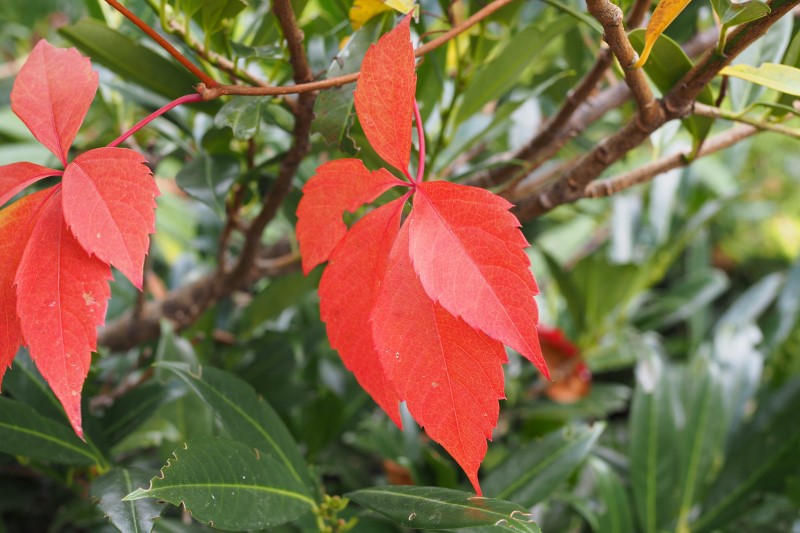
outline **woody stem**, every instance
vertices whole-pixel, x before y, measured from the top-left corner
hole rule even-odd
[[[202,96],[194,92],[193,94],[185,95],[174,100],[147,116],[108,145],[110,147],[116,147],[132,135],[141,129],[155,119],[174,108],[185,103],[201,102],[203,100]]]

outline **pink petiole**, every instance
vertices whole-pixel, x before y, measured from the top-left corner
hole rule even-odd
[[[417,174],[415,182],[417,184],[422,183],[424,175],[426,151],[425,146],[425,138],[423,125],[417,101],[414,99],[414,119],[418,137],[418,161]]]
[[[167,104],[140,121],[135,125],[107,146],[112,147],[116,147],[145,126],[155,119],[174,108],[182,104],[199,102],[203,101],[202,95],[195,93],[180,97]]]

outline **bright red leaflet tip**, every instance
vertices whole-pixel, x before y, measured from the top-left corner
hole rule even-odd
[[[359,159],[342,159],[326,163],[318,168],[316,173],[306,184],[303,189],[303,194],[297,209],[298,220],[296,230],[301,252],[304,273],[308,274],[314,267],[326,261],[347,230],[342,218],[344,211],[354,212],[364,204],[373,200],[394,186],[408,184],[400,180],[383,168],[371,173]]]
[[[410,26],[411,16],[409,15],[395,28],[370,47],[364,57],[354,95],[355,108],[363,130],[372,148],[388,163],[407,175],[411,148],[411,130],[416,84],[415,59],[410,34]]]
[[[33,227],[32,222],[38,211],[52,191],[46,190],[26,196],[0,211],[0,233],[3,237],[0,241],[0,298],[0,385],[5,371],[11,364],[19,348],[23,343],[23,339],[16,308],[16,292],[14,286],[15,275]]]
[[[11,106],[13,111],[27,126],[33,135],[66,166],[68,152],[90,106],[98,85],[98,76],[92,70],[90,61],[75,49],[63,49],[54,47],[45,40],[41,40],[36,45],[17,75],[11,93]]]
[[[428,296],[453,314],[462,318],[472,327],[515,349],[532,362],[549,380],[549,373],[539,345],[537,332],[538,310],[534,299],[537,289],[524,248],[528,245],[518,228],[519,222],[508,210],[510,203],[483,189],[444,182],[427,182],[418,187],[410,217],[410,254],[413,265]]]
[[[384,374],[373,339],[370,315],[378,296],[389,258],[389,254],[398,232],[405,198],[400,198],[371,212],[353,225],[331,255],[330,261],[323,273],[319,287],[321,319],[326,323],[326,329],[331,346],[338,351],[345,365],[355,376],[359,383],[398,427],[402,427],[399,407],[400,399]]]
[[[62,180],[64,216],[70,229],[85,250],[117,268],[138,288],[142,287],[144,262],[149,246],[149,234],[155,232],[155,198],[160,194],[143,156],[134,151],[120,148],[99,148],[81,154],[67,166]]]
[[[108,265],[87,253],[67,228],[63,215],[61,192],[58,186],[44,191],[48,195],[32,220],[33,227],[15,276],[17,308],[22,334],[39,371],[63,406],[69,420],[77,434],[81,437],[81,391],[91,363],[91,354],[96,348],[98,326],[104,323],[111,275]]]
[[[46,177],[60,175],[61,171],[27,162],[21,162],[0,166],[0,207],[7,202],[15,195],[31,184]]]
[[[432,439],[441,444],[463,468],[477,493],[481,494],[477,473],[487,449],[487,441],[498,421],[499,409],[498,400],[504,398],[504,380],[502,366],[506,361],[505,351],[501,343],[474,329],[430,299],[419,282],[408,256],[409,233],[407,224],[402,228],[393,248],[383,286],[372,315],[374,338],[384,372],[389,377],[401,399],[406,401],[409,411]]]

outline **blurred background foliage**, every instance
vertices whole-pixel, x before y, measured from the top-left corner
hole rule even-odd
[[[484,495],[522,505],[545,532],[800,531],[800,357],[800,160],[796,140],[766,133],[608,199],[581,201],[524,224],[540,295],[543,341],[556,381],[547,384],[513,352],[506,370],[507,397],[482,472]],[[260,282],[209,309],[193,326],[177,335],[165,321],[161,339],[118,354],[100,350],[84,390],[87,443],[75,442],[76,452],[19,437],[32,428],[67,442],[65,417],[24,353],[4,380],[0,406],[0,531],[146,531],[152,520],[127,530],[126,513],[114,507],[119,498],[146,484],[185,442],[212,436],[244,439],[226,421],[220,408],[162,365],[175,362],[217,368],[252,387],[275,411],[297,443],[321,492],[339,496],[372,486],[411,484],[463,490],[468,486],[456,464],[409,420],[402,433],[371,402],[328,345],[316,298],[319,269],[306,278],[298,272]],[[599,28],[579,1],[514,2],[467,33],[425,57],[418,68],[418,98],[428,134],[430,176],[460,181],[496,163],[498,156],[522,146],[596,58]],[[157,298],[216,268],[227,196],[241,193],[244,215],[254,212],[290,144],[293,119],[284,98],[236,98],[177,109],[134,136],[133,146],[148,156],[162,192],[147,279],[148,297]],[[0,165],[22,160],[57,165],[10,111],[9,94],[14,75],[37,39],[80,48],[100,72],[101,88],[76,143],[80,151],[106,144],[150,111],[191,90],[195,80],[123,18],[98,0],[30,0],[0,4]],[[258,77],[280,86],[292,80],[287,57],[267,0],[129,0],[126,5],[220,79]],[[350,0],[294,0],[313,72],[330,76],[355,71],[367,46],[395,23],[395,12],[385,10],[354,33]],[[312,153],[300,167],[292,194],[264,235],[265,243],[293,242],[294,210],[303,184],[321,162],[357,152],[370,168],[379,164],[352,114],[352,85],[322,93],[317,103]],[[611,170],[618,173],[692,146],[692,136],[677,122],[668,124]],[[447,28],[446,13],[458,22],[483,5],[482,1],[423,1],[418,35]],[[798,46],[797,24],[791,16],[775,26],[746,61],[780,60]],[[560,152],[555,162],[573,157],[628,120],[635,110],[629,102],[593,125]],[[206,531],[179,508],[139,499],[136,512],[156,519],[155,531]],[[709,5],[694,1],[667,33],[680,43],[714,25]],[[349,505],[338,516],[358,519],[354,532],[400,531],[404,528],[380,517],[382,502]],[[726,104],[736,110],[749,103],[778,101],[780,94],[734,81]],[[109,321],[135,305],[139,295],[118,275],[110,304]],[[318,531],[318,519],[307,513],[273,531]],[[221,58],[233,61],[233,69],[217,69]]]

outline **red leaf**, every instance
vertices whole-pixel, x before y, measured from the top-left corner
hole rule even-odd
[[[91,363],[91,354],[96,348],[97,326],[103,324],[110,291],[108,284],[111,274],[108,265],[87,253],[68,229],[63,217],[61,192],[57,187],[46,200],[37,217],[27,246],[22,256],[15,280],[17,287],[17,310],[24,339],[40,372],[62,404],[76,433],[82,437],[81,421],[80,394]]]
[[[411,144],[411,129],[416,85],[415,60],[410,34],[410,14],[395,28],[380,39],[376,44],[371,46],[365,55],[354,95],[355,106],[360,123],[371,146],[387,163],[407,174],[409,164]]]
[[[31,184],[43,178],[60,174],[60,171],[55,170],[28,162],[21,162],[3,166],[0,166],[0,207],[4,204],[19,192]]]
[[[43,204],[53,191],[46,190],[24,197],[0,211],[0,245],[0,384],[5,371],[11,364],[23,340],[16,308],[16,292],[14,286],[14,280],[24,250],[33,227],[32,222]]]
[[[481,494],[477,473],[487,449],[486,439],[490,438],[497,423],[499,410],[498,399],[504,398],[502,363],[506,363],[506,354],[501,343],[474,329],[430,299],[417,278],[409,258],[409,232],[407,223],[401,230],[393,248],[383,286],[372,315],[374,337],[384,371],[389,377],[401,399],[406,401],[410,412],[431,438],[440,443],[456,460],[465,471],[477,494]]]
[[[372,211],[354,225],[333,252],[321,279],[319,289],[321,318],[325,323],[331,346],[338,351],[345,365],[355,376],[359,383],[398,426],[402,427],[399,409],[400,400],[383,373],[375,346],[369,319],[384,277],[391,249],[397,235],[405,198],[401,198]]]
[[[545,376],[550,377],[539,345],[536,327],[538,312],[533,296],[538,292],[524,248],[529,245],[518,229],[519,222],[508,210],[512,204],[483,189],[444,182],[427,182],[418,187],[410,217],[410,254],[414,267],[427,294],[451,313],[464,319],[470,326],[511,347],[533,362]]]
[[[118,148],[99,148],[81,154],[67,166],[63,178],[63,210],[68,226],[85,250],[119,269],[137,288],[141,289],[144,262],[149,246],[149,234],[155,232],[155,199],[160,193],[143,156],[131,150]]]
[[[304,273],[308,274],[315,266],[326,261],[347,230],[342,218],[344,211],[354,212],[362,205],[375,199],[392,187],[398,185],[408,185],[383,168],[371,173],[359,159],[342,159],[329,162],[319,167],[316,174],[306,184],[303,189],[303,195],[297,209],[298,222],[295,230],[300,246]]]
[[[63,49],[54,47],[44,40],[39,40],[17,75],[11,93],[12,110],[27,126],[34,136],[66,166],[68,151],[79,129],[90,106],[98,85],[98,75],[92,71],[89,59],[84,57],[75,49]]]

